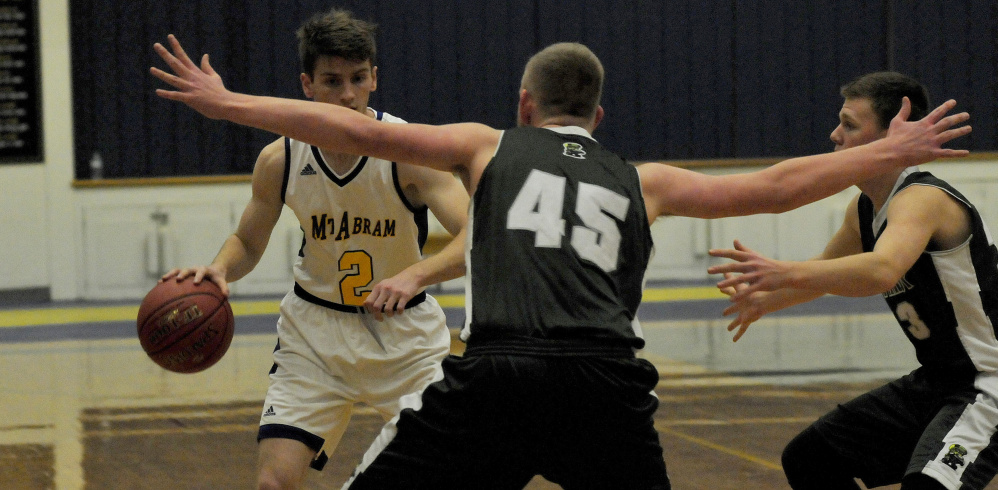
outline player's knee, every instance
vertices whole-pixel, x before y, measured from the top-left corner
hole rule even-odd
[[[272,490],[295,489],[301,488],[304,483],[307,466],[303,467],[299,467],[299,465],[277,464],[281,460],[271,460],[260,465],[258,476],[258,482],[257,486],[259,490]]]
[[[944,490],[946,487],[936,480],[926,475],[918,473],[906,476],[902,481],[901,490]]]
[[[264,467],[259,471],[257,486],[258,490],[275,490],[296,489],[301,487],[303,483],[303,479],[301,475],[296,475],[294,472],[286,471],[271,467]]]
[[[794,438],[785,448],[781,458],[786,478],[791,487],[795,489],[858,489],[854,479],[843,466],[837,453],[813,427],[809,427]]]
[[[279,489],[297,489],[303,486],[310,461],[314,458],[315,452],[299,441],[279,438],[264,438],[259,443],[257,487],[262,490]]]
[[[821,443],[813,429],[809,428],[799,434],[787,444],[781,456],[781,461],[786,475],[791,484],[800,477],[809,474],[813,456],[818,448],[815,446]]]

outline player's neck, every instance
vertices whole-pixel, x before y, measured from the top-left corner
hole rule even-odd
[[[889,198],[898,178],[902,172],[902,170],[886,173],[868,180],[857,185],[860,190],[872,200],[875,210],[879,211],[886,203]]]
[[[357,155],[349,154],[340,152],[326,148],[320,148],[320,152],[325,162],[335,174],[342,176],[350,172],[355,166],[361,157]],[[376,114],[371,108],[366,108],[360,112],[368,117],[375,118]]]

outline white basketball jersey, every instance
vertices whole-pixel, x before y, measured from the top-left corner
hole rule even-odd
[[[296,214],[304,234],[304,240],[294,267],[296,285],[319,300],[339,305],[360,306],[374,285],[420,260],[427,229],[426,206],[417,208],[406,200],[399,184],[395,162],[363,156],[346,175],[336,175],[325,162],[318,148],[298,141],[285,138],[286,168],[283,200]],[[378,120],[401,123],[406,121],[375,110]]]

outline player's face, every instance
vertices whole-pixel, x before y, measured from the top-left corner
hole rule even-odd
[[[377,83],[376,76],[377,68],[371,66],[369,61],[358,62],[350,61],[340,57],[321,56],[317,59],[313,77],[306,74],[301,75],[302,86],[306,96],[318,102],[329,103],[349,108],[362,113],[366,112],[370,95],[376,89]]]
[[[881,128],[872,107],[871,101],[867,98],[847,98],[844,102],[839,114],[840,123],[831,134],[830,138],[835,145],[835,151],[846,149],[866,144],[886,136],[887,130]]]

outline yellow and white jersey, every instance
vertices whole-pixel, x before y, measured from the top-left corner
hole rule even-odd
[[[346,175],[338,175],[326,164],[319,148],[285,137],[286,167],[282,195],[284,203],[294,211],[305,235],[294,267],[295,291],[306,300],[328,307],[350,311],[361,305],[373,286],[382,280],[391,277],[421,258],[421,249],[427,234],[427,208],[414,206],[405,199],[399,182],[396,163],[362,155]],[[378,120],[401,123],[406,121],[375,110]]]

